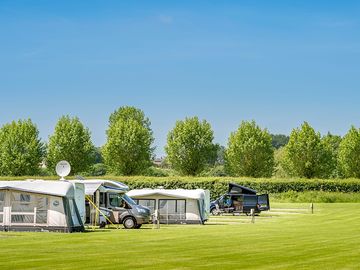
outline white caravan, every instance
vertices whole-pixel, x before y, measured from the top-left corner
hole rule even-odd
[[[161,224],[203,224],[208,220],[210,208],[210,191],[201,189],[192,190],[178,189],[174,190],[166,189],[138,189],[129,191],[127,195],[133,199],[137,203],[147,207],[151,210],[152,214],[157,210]]]
[[[85,217],[84,189],[84,185],[80,183],[76,184],[64,181],[25,180],[27,181],[0,181],[0,230],[5,231],[46,231],[71,232],[84,231],[84,226],[83,221]]]

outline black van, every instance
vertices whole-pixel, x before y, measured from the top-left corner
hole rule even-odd
[[[211,202],[210,211],[212,215],[218,215],[222,213],[244,213],[248,215],[251,211],[251,209],[254,209],[255,213],[260,213],[261,211],[265,211],[270,210],[269,196],[266,194],[257,195],[257,192],[254,190],[234,183],[230,183],[228,193],[224,194],[219,198]]]

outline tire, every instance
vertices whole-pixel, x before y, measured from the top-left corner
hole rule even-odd
[[[123,225],[125,229],[135,229],[137,225],[135,219],[132,217],[126,217],[123,221]]]
[[[214,209],[210,209],[212,210],[210,211],[213,216],[215,216],[219,215],[219,213],[216,208],[212,208]]]
[[[99,227],[101,228],[105,228],[107,224],[107,223],[103,221],[103,222],[100,223]]]

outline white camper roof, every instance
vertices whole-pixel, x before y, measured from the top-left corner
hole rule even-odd
[[[148,196],[159,195],[177,198],[190,199],[194,199],[198,200],[204,198],[206,192],[202,189],[191,190],[179,189],[136,189],[128,192],[127,195],[134,198],[139,197],[144,197]]]
[[[100,187],[100,191],[104,191],[103,192],[111,190],[113,192],[124,193],[129,190],[128,186],[120,182],[113,181],[111,180],[94,179],[90,180],[73,180],[70,182],[83,183],[85,187],[85,194],[88,195],[93,195]]]
[[[63,197],[74,197],[74,189],[73,184],[66,181],[55,181],[33,180],[26,180],[24,181],[0,181],[0,190],[8,189],[26,192],[51,195]]]

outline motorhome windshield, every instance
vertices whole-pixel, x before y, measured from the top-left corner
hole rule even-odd
[[[130,205],[137,205],[132,199],[125,194],[121,197]]]
[[[109,205],[113,207],[124,207],[126,206],[125,202],[129,205],[136,205],[136,203],[129,197],[125,194],[111,193],[109,195]]]

